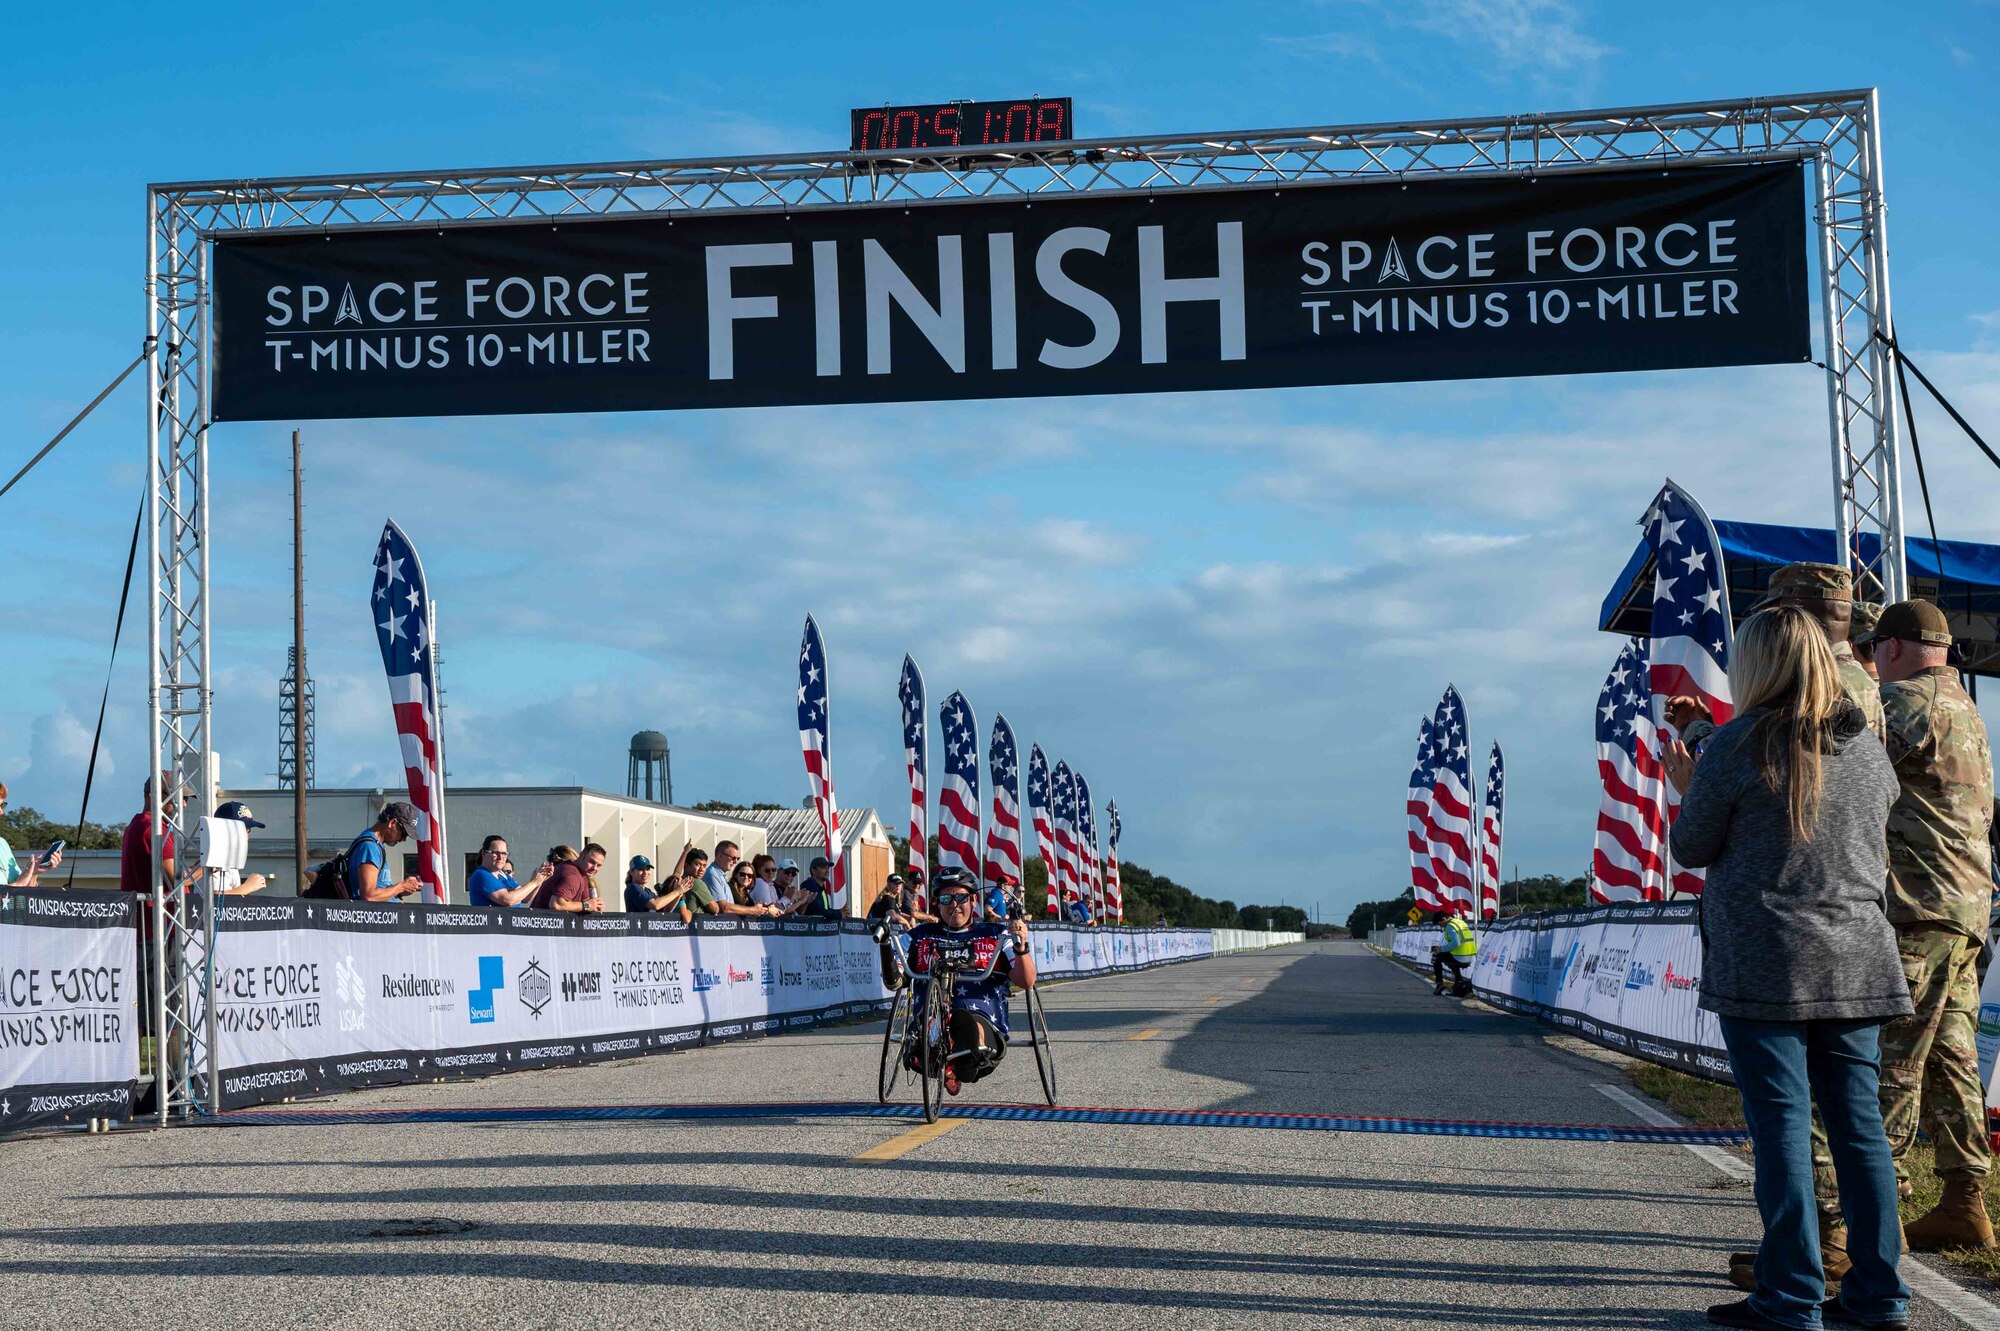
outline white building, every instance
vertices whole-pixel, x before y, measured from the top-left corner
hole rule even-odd
[[[842,832],[845,881],[849,888],[847,913],[851,916],[863,915],[894,867],[894,847],[874,808],[839,809]],[[813,858],[825,855],[825,837],[817,811],[801,809],[730,809],[716,811],[716,816],[760,825],[767,835],[767,851],[780,860],[795,859],[804,873]],[[744,845],[746,859],[754,853]]]
[[[687,842],[712,853],[718,840],[736,841],[746,858],[765,850],[768,835],[760,823],[574,787],[453,787],[445,800],[449,900],[463,903],[466,877],[477,865],[481,845],[489,834],[506,837],[519,876],[526,877],[554,846],[597,842],[609,853],[597,883],[607,911],[622,910],[625,869],[632,855],[647,855],[662,873],[671,869]],[[265,873],[273,882],[266,892],[290,897],[300,889],[293,859],[293,791],[271,789],[220,791],[219,801],[241,800],[267,828],[251,830],[248,871]],[[347,849],[352,840],[370,826],[384,802],[408,797],[402,790],[316,789],[307,792],[308,864],[315,866]],[[118,888],[119,852],[111,850],[75,852],[75,887],[111,890]],[[413,842],[389,849],[391,876],[416,872]],[[69,862],[49,878],[53,887],[68,877]]]

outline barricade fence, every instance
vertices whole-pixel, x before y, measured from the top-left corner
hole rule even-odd
[[[1477,997],[1493,1006],[1537,1018],[1616,1051],[1724,1083],[1733,1080],[1717,1019],[1698,1007],[1702,954],[1696,901],[1637,903],[1517,916],[1482,928],[1471,978]],[[1390,953],[1398,960],[1428,975],[1437,927],[1397,928]]]
[[[196,977],[193,1019],[210,1029],[225,1109],[400,1082],[464,1078],[658,1053],[861,1018],[887,1010],[889,996],[869,922],[703,919],[691,925],[657,915],[596,915],[275,899],[228,900],[218,911],[211,1012],[203,1003],[210,958],[199,937],[170,950]],[[133,899],[121,893],[27,891],[0,895],[0,1133],[90,1118],[131,1118],[141,1052],[136,1008],[141,961]],[[1197,929],[1096,929],[1031,924],[1037,972],[1053,981],[1115,973],[1297,941],[1301,935]]]
[[[135,896],[113,892],[44,892],[0,889],[0,1134],[92,1118],[130,1119],[139,1075],[140,954]]]

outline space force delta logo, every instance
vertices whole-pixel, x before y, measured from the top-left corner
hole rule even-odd
[[[539,959],[532,959],[517,975],[518,995],[520,1002],[537,1019],[553,998],[553,987],[549,974],[539,965]]]

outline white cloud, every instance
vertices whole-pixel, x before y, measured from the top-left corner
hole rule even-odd
[[[1439,35],[1479,51],[1505,70],[1589,73],[1612,50],[1584,31],[1584,19],[1577,6],[1564,0],[1423,0],[1401,8],[1401,21],[1421,31]]]
[[[1109,566],[1129,563],[1137,556],[1143,543],[1131,534],[1119,532],[1104,524],[1080,518],[1048,518],[1034,524],[1027,534],[1028,544],[1048,556],[1090,566]]]

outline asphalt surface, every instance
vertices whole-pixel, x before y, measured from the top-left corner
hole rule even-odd
[[[0,1143],[0,1326],[398,1327],[934,1327],[1676,1327],[1704,1325],[1703,1308],[1738,1296],[1719,1279],[1728,1250],[1754,1245],[1759,1226],[1747,1188],[1680,1146],[975,1121],[913,1143],[914,1119],[197,1128]],[[1642,1120],[1595,1088],[1621,1081],[1615,1066],[1562,1045],[1533,1023],[1431,996],[1428,985],[1353,944],[1311,944],[1048,989],[1064,1104],[1289,1111],[1428,1118],[1630,1124]],[[340,1107],[873,1099],[881,1027],[869,1024],[614,1064],[342,1096]],[[1039,1097],[1030,1051],[1021,1047],[967,1098],[1025,1103]],[[1957,1325],[1920,1304],[1913,1325]]]

